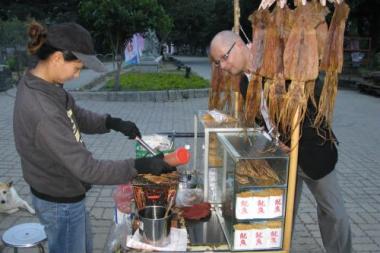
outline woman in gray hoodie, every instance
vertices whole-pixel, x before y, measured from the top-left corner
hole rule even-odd
[[[85,66],[96,71],[104,71],[106,67],[96,58],[91,36],[86,29],[76,23],[67,23],[52,25],[47,29],[38,23],[32,22],[28,29],[29,40],[28,51],[39,59],[35,67],[27,71],[18,85],[14,111],[14,132],[16,148],[20,156],[24,179],[30,185],[33,204],[40,221],[45,228],[50,253],[87,253],[92,252],[92,243],[89,219],[85,206],[85,196],[92,184],[102,184],[106,185],[121,184],[131,181],[138,173],[148,173],[159,174],[175,170],[164,162],[161,156],[149,158],[119,160],[115,161],[95,159],[87,149],[81,137],[81,133],[90,134],[108,133],[112,129],[120,132],[132,139],[137,136],[142,137],[135,123],[106,115],[102,115],[86,110],[78,106],[73,98],[63,87],[64,82],[79,76],[81,69]]]

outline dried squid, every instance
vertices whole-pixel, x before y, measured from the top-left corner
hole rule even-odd
[[[266,42],[271,41],[271,46],[269,56],[265,55],[264,62],[268,62],[271,61],[273,67],[265,68],[266,64],[263,64],[263,75],[270,79],[265,82],[264,89],[264,94],[268,101],[269,115],[271,120],[279,125],[280,117],[280,112],[283,106],[286,92],[284,74],[283,56],[285,45],[290,33],[294,20],[292,11],[286,5],[284,8],[280,8],[279,1],[272,13],[273,17],[272,23],[269,27],[275,31],[266,33],[272,36],[267,36]]]
[[[256,118],[259,111],[261,101],[262,83],[262,77],[258,75],[259,71],[262,66],[264,54],[264,49],[266,34],[266,27],[270,18],[270,14],[268,10],[256,10],[250,17],[252,24],[252,43],[251,50],[253,57],[253,61],[251,79],[248,86],[247,91],[244,108],[245,109],[244,116],[244,122],[246,126],[253,126]]]
[[[253,61],[253,73],[257,73],[261,67],[263,62],[264,52],[265,38],[266,28],[268,21],[270,17],[270,14],[268,10],[258,10],[253,13],[250,17],[251,17],[252,27],[253,32],[252,33],[252,42],[251,51],[254,58]]]
[[[345,25],[350,9],[348,5],[344,2],[340,4],[335,4],[335,10],[329,28],[327,40],[322,59],[320,68],[326,72],[324,83],[319,103],[319,109],[314,124],[316,127],[320,127],[325,120],[330,128],[333,116],[333,109],[334,109],[338,83],[338,73],[341,73],[343,65],[343,46]]]
[[[246,126],[254,126],[255,120],[260,108],[261,95],[262,85],[262,77],[256,74],[252,74],[251,79],[248,86],[247,91],[245,102],[245,107],[244,122]]]
[[[274,17],[273,13],[269,13],[271,14],[266,15],[263,20],[265,24],[265,36],[264,43],[263,58],[261,67],[258,72],[261,76],[272,79],[277,72],[278,65],[282,65],[282,60],[281,56],[282,54],[280,46],[280,37],[276,25],[274,21]]]
[[[322,22],[321,21],[316,14],[316,11],[310,3],[305,6],[298,6],[296,10],[296,19],[285,47],[284,56],[284,77],[291,81],[285,100],[285,105],[281,113],[282,131],[285,133],[290,133],[292,119],[294,118],[298,108],[299,110],[299,116],[298,121],[301,121],[304,117],[306,111],[307,101],[304,88],[306,82],[314,80],[317,78],[319,70],[318,69],[318,45],[315,27]]]
[[[224,79],[223,74],[221,69],[212,64],[211,84],[211,86],[209,98],[209,102],[208,106],[210,110],[215,109],[220,109],[219,107],[220,96],[221,90],[224,90]]]
[[[283,45],[281,48],[280,41],[280,37],[274,18],[275,18],[274,11],[271,14],[267,16],[265,20],[266,26],[264,50],[262,66],[259,70],[259,75],[265,78],[263,96],[264,101],[256,100],[254,102],[266,103],[269,99],[269,91],[272,86],[272,91],[274,84],[273,80],[275,76],[282,67],[282,61]],[[270,117],[276,114],[271,112],[275,111],[275,108],[268,108]],[[275,118],[271,118],[271,121],[274,122]]]

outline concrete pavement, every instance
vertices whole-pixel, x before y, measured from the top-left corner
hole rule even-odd
[[[116,65],[112,62],[105,62],[104,65],[106,66],[107,72],[103,73],[96,72],[90,69],[85,69],[81,70],[81,72],[80,77],[72,80],[68,82],[66,82],[64,86],[66,90],[73,91],[78,90],[89,83],[94,81],[107,73],[111,72],[115,70],[116,70]]]
[[[364,95],[352,90],[339,90],[335,110],[334,129],[340,142],[339,149],[339,160],[337,166],[338,176],[347,209],[350,216],[353,235],[354,252],[373,253],[380,251],[380,150],[377,146],[380,142],[380,134],[377,132],[380,126],[380,98]],[[164,103],[144,102],[135,103],[129,102],[111,102],[84,100],[77,101],[80,106],[101,113],[110,113],[115,116],[134,121],[145,134],[163,131],[170,131],[174,129],[180,132],[193,130],[193,115],[198,109],[207,109],[207,98],[191,99]],[[12,180],[19,194],[30,203],[30,197],[29,188],[22,177],[20,161],[14,146],[12,124],[12,115],[14,102],[13,91],[5,93],[0,93],[0,182],[6,182]],[[100,253],[107,252],[107,243],[112,230],[114,206],[112,198],[113,186],[95,186],[88,194],[86,205],[90,211],[93,225],[94,241],[94,253]],[[296,221],[295,232],[293,237],[292,252],[307,253],[311,252],[318,253],[323,251],[318,225],[315,201],[305,186]],[[123,159],[134,156],[134,142],[129,140],[118,133],[113,132],[105,135],[88,135],[83,137],[89,150],[93,152],[95,157],[101,159]],[[20,211],[12,215],[0,214],[0,234],[13,225],[26,222],[38,222],[35,217],[24,211]],[[192,139],[178,139],[175,144],[179,145],[187,143],[192,144]],[[11,252],[9,249],[2,252]]]
[[[192,71],[203,77],[208,80],[211,80],[211,71],[210,62],[208,58],[209,57],[199,57],[181,56],[173,56],[177,59],[181,61],[185,64],[191,67]]]

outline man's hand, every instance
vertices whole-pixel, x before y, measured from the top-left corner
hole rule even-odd
[[[286,153],[290,153],[291,149],[286,145],[282,142],[280,140],[279,145],[280,149],[281,149]]]
[[[177,168],[169,166],[163,159],[163,154],[160,154],[153,157],[151,157],[139,158],[135,160],[135,167],[139,174],[149,174],[159,175],[163,173],[169,173],[177,170],[175,169]]]
[[[106,119],[106,127],[113,130],[118,131],[129,137],[129,139],[135,139],[136,137],[137,136],[141,138],[141,134],[135,123],[134,123],[130,121],[123,121],[122,119],[118,118],[114,118],[110,116],[109,115]]]

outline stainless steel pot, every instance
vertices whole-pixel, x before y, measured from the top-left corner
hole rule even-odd
[[[170,210],[168,215],[164,218],[166,208],[162,206],[147,206],[138,212],[139,220],[139,231],[144,241],[152,245],[157,246],[167,246],[170,242],[170,238],[169,236],[172,217],[172,213]]]

